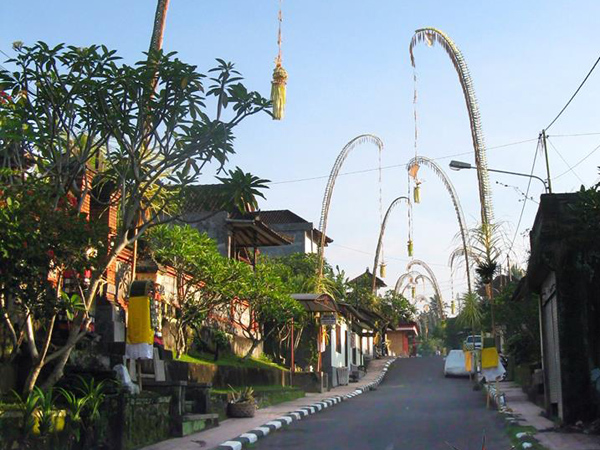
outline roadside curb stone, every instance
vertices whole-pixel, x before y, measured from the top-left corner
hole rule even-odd
[[[342,402],[374,389],[379,385],[384,378],[387,372],[389,367],[396,359],[392,359],[385,363],[380,375],[372,382],[348,394],[341,396],[333,396],[313,404],[302,407],[294,411],[289,412],[278,418],[270,421],[243,434],[234,439],[228,440],[215,448],[219,450],[240,450],[245,446],[253,444],[265,436],[292,423],[310,415],[315,414],[329,407],[332,407]]]

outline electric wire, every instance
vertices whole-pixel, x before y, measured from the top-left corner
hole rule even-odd
[[[575,164],[568,170],[552,178],[552,180],[555,180],[561,177],[570,172],[574,168],[578,166],[582,163],[587,159],[599,149],[600,149],[600,145],[596,147],[584,157]]]
[[[573,169],[565,159],[557,148],[550,139],[547,139],[547,142],[549,142],[551,146],[556,152],[565,164],[569,169],[577,178],[583,185],[585,183],[584,182],[581,178]]]
[[[525,196],[515,231],[510,247],[507,253],[510,255],[514,245],[520,226],[523,216],[529,194],[532,178],[529,178]],[[532,165],[530,176],[532,176],[534,171],[538,153],[539,149],[541,145],[541,138],[538,139],[538,144],[536,148]]]
[[[567,108],[573,100],[584,85],[596,67],[600,61],[600,56],[598,58],[586,76],[577,89],[566,104],[561,110],[551,123],[545,128],[546,131],[554,124]]]
[[[321,176],[317,176],[297,179],[278,181],[274,181],[270,183],[271,185],[282,184],[286,184],[324,179],[330,178],[328,174]],[[495,146],[486,148],[490,150],[508,147],[535,141],[539,138],[534,138]],[[337,177],[342,176],[359,174],[372,172],[380,170],[377,168],[373,168],[371,169],[365,169],[339,173]],[[472,149],[471,151],[465,152],[442,156],[435,158],[430,158],[433,160],[442,160],[452,158],[459,156],[472,155]],[[405,167],[407,163],[403,163],[401,164],[397,164],[386,166],[382,166],[381,169],[384,170],[401,167]]]
[[[374,252],[370,252],[334,243],[330,243],[329,246],[339,247],[348,250],[374,257]],[[410,258],[405,258],[394,256],[387,255],[386,258],[405,262],[410,262]],[[429,263],[429,265],[444,267],[448,267],[446,264],[436,263]]]
[[[592,132],[588,133],[584,133],[568,134],[547,135],[547,138],[554,137],[552,138],[559,137],[572,137],[589,136],[600,135],[600,132]]]

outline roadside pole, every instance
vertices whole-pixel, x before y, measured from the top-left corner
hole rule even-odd
[[[541,131],[541,134],[545,158],[547,173],[547,175],[548,193],[552,193],[552,187],[551,183],[550,170],[548,154],[547,147],[547,137],[545,129]]]

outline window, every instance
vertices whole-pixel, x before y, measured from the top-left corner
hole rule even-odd
[[[342,353],[341,336],[341,327],[338,323],[335,328],[336,338],[336,352],[338,353]]]

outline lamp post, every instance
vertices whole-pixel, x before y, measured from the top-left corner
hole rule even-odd
[[[536,179],[542,182],[546,193],[550,193],[549,187],[549,183],[545,180],[539,177],[532,174],[519,173],[515,172],[487,168],[488,172],[493,172],[506,174],[525,177]],[[476,169],[476,167],[468,163],[460,161],[452,160],[449,165],[452,170],[459,171],[465,169]]]

